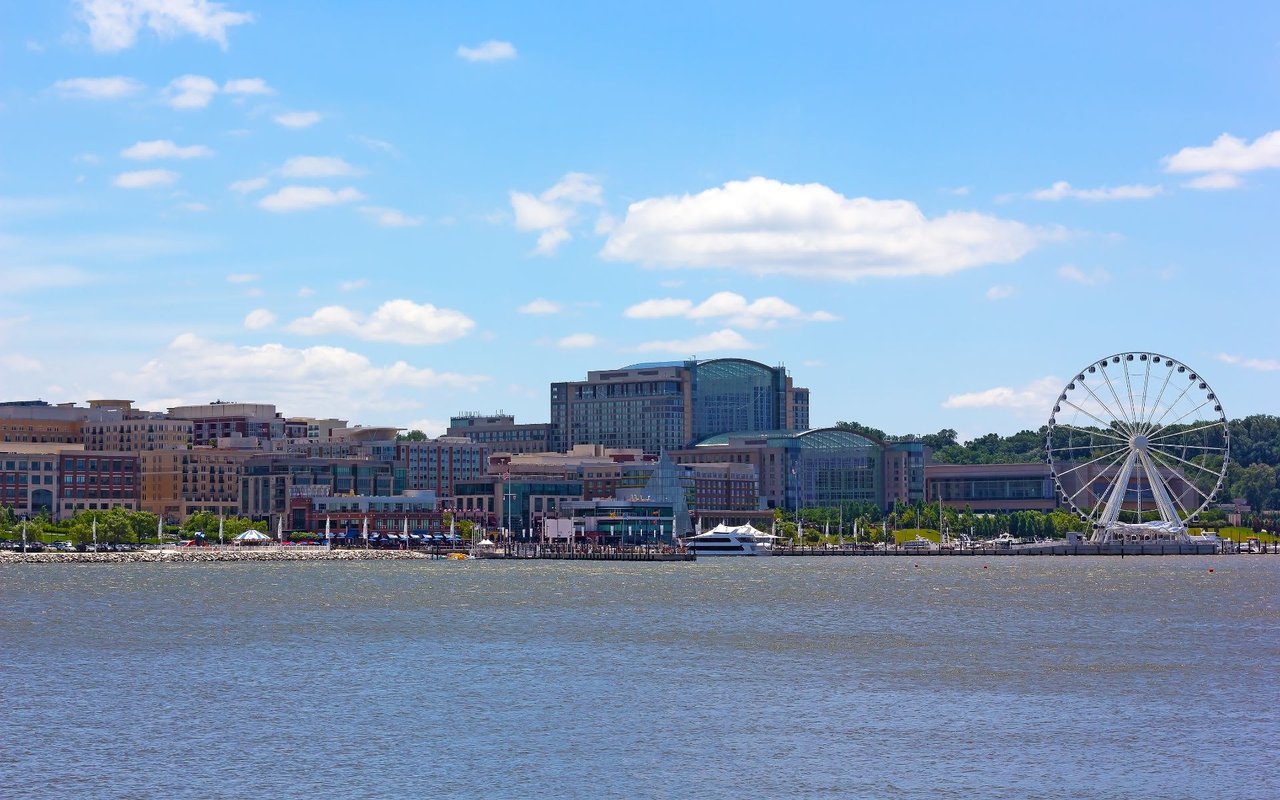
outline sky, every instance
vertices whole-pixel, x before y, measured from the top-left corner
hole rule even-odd
[[[265,0],[0,0],[0,400],[123,398],[150,409],[220,400],[275,403],[283,413],[442,432],[453,413],[506,411],[523,423],[548,420],[548,384],[643,361],[737,356],[784,366],[810,392],[813,427],[850,419],[897,434],[958,430],[962,439],[1042,426],[1063,384],[1092,361],[1125,351],[1167,354],[1202,372],[1232,417],[1280,411],[1277,256],[1280,252],[1280,5],[1273,3],[554,3],[269,2]]]

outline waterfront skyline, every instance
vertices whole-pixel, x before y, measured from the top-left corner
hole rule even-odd
[[[0,6],[0,360],[10,397],[66,401],[125,396],[150,409],[222,399],[275,403],[283,411],[442,431],[452,413],[503,409],[525,423],[548,420],[548,384],[639,361],[732,356],[783,364],[811,392],[814,427],[849,418],[898,434],[956,428],[963,438],[1043,424],[1053,397],[1075,370],[1109,353],[1150,348],[1202,369],[1233,418],[1274,411],[1280,360],[1270,321],[1280,162],[1280,12],[1266,4],[1093,6],[1051,11],[1000,4],[922,11],[802,3],[781,16],[770,5],[615,8],[563,4],[554,18],[514,3],[455,9],[232,2],[100,0]]]

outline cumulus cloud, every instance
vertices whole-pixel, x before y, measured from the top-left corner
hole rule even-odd
[[[996,301],[1006,299],[1012,296],[1015,292],[1014,287],[1006,284],[1001,284],[992,286],[986,290],[985,296],[989,300]]]
[[[269,180],[264,177],[256,177],[258,178],[244,179],[233,182],[229,185],[229,189],[241,194],[248,194],[263,189],[269,184]]]
[[[376,206],[363,206],[358,209],[365,217],[381,227],[388,227],[392,228],[421,226],[425,220],[420,216],[410,216],[395,208]]]
[[[254,21],[253,13],[228,10],[225,3],[202,0],[78,0],[79,16],[88,26],[90,43],[94,49],[103,52],[117,52],[133,46],[141,29],[149,29],[163,40],[185,34],[216,42],[223,49],[228,48],[227,29]]]
[[[465,336],[475,325],[474,321],[461,312],[428,304],[419,304],[403,298],[386,302],[372,313],[365,315],[342,306],[329,306],[318,309],[310,316],[295,320],[287,326],[290,331],[305,335],[345,334],[372,341],[385,341],[411,345],[429,345],[445,343]]]
[[[218,84],[208,77],[188,74],[173,79],[165,90],[168,104],[173,108],[184,110],[206,108],[219,90]]]
[[[364,278],[357,279],[344,281],[339,284],[339,289],[344,292],[348,292],[364,288],[368,285],[368,280]]]
[[[226,276],[226,280],[231,283],[238,284],[250,283],[258,281],[261,277],[257,274],[249,273],[231,273]]]
[[[518,55],[516,49],[510,42],[495,40],[488,40],[475,47],[459,46],[456,52],[459,57],[470,62],[488,62],[515,59]]]
[[[675,353],[683,355],[694,355],[701,353],[749,350],[757,347],[734,330],[726,328],[715,332],[686,339],[650,341],[637,346],[633,350],[645,352],[657,351]]]
[[[366,197],[354,187],[346,187],[335,191],[327,187],[286,186],[273,193],[262,198],[258,203],[261,208],[276,213],[287,213],[361,201]]]
[[[541,298],[537,298],[517,308],[518,313],[533,315],[547,315],[559,313],[562,309],[560,304]]]
[[[571,239],[572,235],[568,229],[569,225],[577,221],[580,207],[584,205],[599,205],[603,203],[602,188],[595,178],[585,173],[567,173],[554,185],[538,195],[514,191],[509,192],[509,198],[514,215],[515,225],[519,231],[540,231],[535,251],[539,255],[552,255],[560,244]]]
[[[671,298],[647,300],[627,308],[623,315],[635,319],[647,319],[669,317],[683,317],[696,320],[725,320],[740,327],[753,328],[773,328],[781,321],[805,322],[809,321],[828,322],[838,320],[836,316],[824,311],[806,312],[776,296],[763,297],[750,302],[743,296],[734,292],[724,291],[714,294],[697,305],[691,300]]]
[[[587,348],[597,346],[598,340],[595,335],[588,333],[575,333],[559,339],[556,343],[558,347],[568,349]]]
[[[1017,222],[974,212],[953,212],[929,220],[911,201],[847,198],[821,184],[798,185],[757,177],[690,195],[652,198],[631,204],[624,219],[610,233],[601,254],[605,259],[676,268],[730,268],[758,274],[778,273],[849,281],[869,276],[890,277],[947,274],[987,264],[1014,262],[1050,235]]]
[[[277,316],[267,309],[260,308],[253,310],[247,314],[244,320],[244,327],[251,330],[259,330],[268,327],[276,322]]]
[[[43,369],[43,364],[39,361],[20,354],[7,354],[5,355],[0,355],[0,368],[13,372],[36,372]]]
[[[129,171],[120,173],[113,179],[113,185],[120,188],[135,189],[151,188],[171,185],[178,180],[179,174],[173,171],[161,169],[153,169],[151,170]]]
[[[211,157],[214,151],[203,145],[196,145],[180,146],[169,140],[151,140],[149,141],[140,141],[122,151],[120,155],[124,158],[134,160],[184,159]]]
[[[141,83],[131,78],[120,76],[93,78],[75,78],[57,81],[54,85],[54,89],[67,98],[98,100],[114,100],[136,95],[146,87]]]
[[[1055,201],[1069,198],[1090,201],[1102,201],[1136,199],[1147,199],[1163,194],[1163,187],[1159,185],[1136,184],[1090,189],[1073,188],[1067,181],[1057,181],[1049,188],[1032,191],[1029,196],[1034,200]]]
[[[326,156],[296,156],[286,160],[282,166],[276,170],[277,174],[290,178],[316,178],[350,176],[357,176],[363,174],[361,170],[353,166],[340,157]]]
[[[207,401],[209,397],[228,396],[267,398],[278,403],[288,403],[309,413],[348,414],[355,410],[417,407],[422,391],[474,391],[489,381],[488,376],[442,371],[414,366],[403,360],[376,366],[364,355],[340,347],[324,346],[293,348],[277,343],[240,346],[205,339],[189,332],[176,337],[162,352],[133,373],[116,375],[116,380],[142,398],[172,398],[168,405]]]
[[[1111,280],[1110,273],[1100,268],[1087,273],[1075,266],[1067,263],[1058,269],[1058,276],[1064,280],[1087,286],[1094,286],[1104,284]]]
[[[1252,358],[1235,355],[1221,353],[1216,356],[1217,360],[1225,363],[1242,367],[1248,369],[1260,371],[1275,371],[1280,370],[1280,360]]]
[[[1167,173],[1204,173],[1200,176],[1191,180],[1185,185],[1199,189],[1228,189],[1240,186],[1239,174],[1266,169],[1280,168],[1280,129],[1261,135],[1251,143],[1226,133],[1221,134],[1210,146],[1186,147],[1163,160]]]
[[[313,111],[296,111],[292,112],[286,112],[273,116],[273,120],[278,124],[284,127],[298,129],[309,127],[321,121],[322,117],[320,113]]]
[[[232,79],[225,82],[222,88],[222,93],[234,95],[270,95],[275,94],[275,90],[268,85],[263,78],[244,78],[242,79]]]
[[[950,395],[942,404],[942,408],[955,409],[1003,408],[1017,411],[1030,410],[1043,410],[1047,413],[1062,388],[1062,382],[1055,377],[1049,376],[1034,381],[1022,387],[1016,388],[1001,386],[974,392]]]

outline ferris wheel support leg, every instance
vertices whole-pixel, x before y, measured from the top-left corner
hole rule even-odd
[[[1179,530],[1178,535],[1180,539],[1186,537],[1186,524],[1177,511],[1163,479],[1150,456],[1145,450],[1139,450],[1137,454],[1147,475],[1149,485],[1159,513],[1163,521],[1174,524]]]
[[[1116,524],[1126,496],[1129,482],[1136,460],[1136,453],[1131,451],[1125,459],[1109,491],[1105,505],[1099,518],[1102,534],[1101,542],[1109,541],[1112,527]]]

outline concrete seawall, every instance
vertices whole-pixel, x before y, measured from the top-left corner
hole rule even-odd
[[[438,559],[442,557],[429,551],[411,550],[357,550],[310,548],[220,549],[216,548],[185,548],[184,549],[146,550],[123,552],[44,552],[36,553],[0,552],[0,564],[99,564],[253,562],[309,561],[427,560]]]

